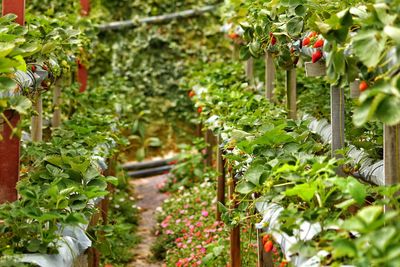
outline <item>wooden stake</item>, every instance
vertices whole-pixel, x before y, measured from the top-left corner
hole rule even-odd
[[[344,138],[345,132],[344,134],[345,120],[345,106],[344,89],[336,86],[331,86],[331,118],[332,136],[332,140],[331,149],[332,157],[340,157],[336,154],[336,150],[344,148]]]
[[[275,74],[275,67],[273,62],[273,58],[271,53],[267,52],[265,56],[265,94],[267,99],[272,100],[274,94]]]
[[[32,116],[31,121],[31,137],[33,142],[40,142],[42,141],[43,133],[43,110],[42,97],[40,92],[38,93],[37,93],[34,99],[34,104],[33,108],[37,115]]]
[[[287,97],[287,101],[288,117],[293,120],[297,119],[297,93],[296,74],[296,70],[297,69],[293,68],[291,69],[286,71],[286,83]]]
[[[231,267],[241,267],[241,261],[240,230],[240,225],[238,225],[231,230],[230,237],[230,245]],[[236,208],[238,207],[238,203],[234,200],[234,198],[236,183],[233,171],[231,171],[231,177],[233,181],[232,182],[229,187],[229,197],[232,202],[233,200],[232,208]]]
[[[218,150],[217,148],[217,169],[218,173],[217,196],[217,203],[222,203],[223,204],[225,205],[225,178],[226,174],[225,165],[225,161],[223,157],[223,152],[221,148],[220,149],[221,142],[221,138],[219,134],[217,137]],[[218,204],[217,205],[217,221],[221,221],[221,212],[218,207]]]
[[[13,135],[13,130],[18,124],[20,120],[20,116],[16,111],[8,110],[1,114],[0,115],[0,189],[0,203],[16,201],[18,196],[16,189],[16,185],[19,179],[20,157],[20,137]],[[2,16],[12,13],[17,15],[16,22],[21,25],[25,25],[25,0],[2,0]]]
[[[61,108],[62,96],[61,98],[62,92],[62,88],[63,80],[60,78],[56,83],[54,87],[53,94],[53,109],[52,126],[53,128],[57,128],[60,127],[61,123]]]
[[[253,85],[255,84],[254,69],[254,58],[250,57],[246,62],[245,64],[246,68],[246,75],[251,85]]]
[[[205,133],[205,141],[207,146],[206,149],[206,158],[205,162],[206,166],[210,166],[211,168],[213,161],[213,148],[215,143],[214,140],[214,136],[212,131],[211,130],[207,130]]]
[[[393,126],[384,125],[384,161],[385,181],[385,185],[392,185],[400,183],[400,124]]]
[[[16,22],[21,25],[25,25],[25,0],[3,0],[2,3],[2,14],[3,16],[7,14],[16,14],[17,16]]]
[[[357,79],[355,81],[350,84],[350,97],[354,99],[358,99],[360,95],[360,88],[359,90],[360,81],[361,80]]]
[[[262,241],[262,233],[263,233],[261,229],[257,229],[257,236],[258,254],[258,262],[257,267],[273,267],[274,265],[272,259],[272,253],[266,253],[263,246]]]

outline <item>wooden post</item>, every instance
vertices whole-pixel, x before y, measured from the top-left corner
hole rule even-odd
[[[80,0],[81,8],[81,15],[84,16],[88,16],[90,12],[90,0]]]
[[[360,81],[361,80],[357,79],[355,81],[350,84],[350,97],[354,99],[358,99],[360,95],[360,88],[359,90]]]
[[[61,77],[60,79],[58,79],[54,87],[53,94],[53,109],[52,126],[53,128],[57,128],[60,127],[61,123],[61,103],[62,99],[61,97],[62,93],[62,89],[63,81]]]
[[[297,117],[297,93],[296,74],[296,70],[297,69],[293,68],[291,69],[286,71],[286,82],[287,100],[288,118],[295,120]]]
[[[1,114],[0,121],[0,192],[0,204],[6,202],[11,202],[17,200],[17,194],[16,185],[19,179],[20,157],[20,141],[19,137],[12,135],[12,131],[17,125],[20,120],[19,114],[16,111],[8,110]]]
[[[1,114],[0,115],[0,189],[0,203],[16,201],[18,197],[16,189],[16,184],[19,179],[20,157],[20,137],[13,135],[13,128],[16,127],[20,120],[20,116],[16,111],[8,110]],[[12,13],[17,15],[16,22],[21,25],[25,25],[25,0],[2,0],[2,16]]]
[[[255,58],[251,57],[246,61],[245,65],[246,75],[251,85],[253,85],[255,84],[254,69],[254,59]]]
[[[272,99],[274,94],[275,74],[275,69],[273,61],[273,58],[271,53],[267,52],[265,56],[265,92],[266,98],[270,100]]]
[[[42,141],[43,123],[43,112],[42,97],[40,92],[37,92],[35,96],[33,105],[34,104],[33,108],[37,115],[32,116],[31,121],[31,137],[33,142],[38,142]]]
[[[77,62],[78,66],[77,75],[77,79],[80,84],[80,91],[81,93],[85,92],[87,88],[88,76],[88,71],[85,65],[78,59]],[[88,16],[90,12],[90,0],[80,0],[81,6],[81,15],[84,16]]]
[[[238,225],[231,230],[230,237],[230,247],[231,267],[241,267],[241,256],[240,225]],[[232,183],[230,183],[229,188],[229,197],[232,202],[233,200],[232,207],[232,208],[236,208],[238,207],[238,203],[234,199],[236,183],[233,170],[230,175],[231,175]]]
[[[221,137],[219,134],[217,137],[217,146],[218,144],[217,153],[217,170],[218,174],[217,189],[217,203],[222,203],[223,204],[225,205],[225,179],[226,175],[225,166],[225,161],[223,157],[223,151],[221,147],[220,148],[221,142]],[[221,212],[218,207],[218,204],[217,205],[217,221],[221,221]]]
[[[385,181],[385,185],[392,185],[400,183],[400,124],[393,126],[384,125],[384,161]]]
[[[335,151],[344,147],[344,138],[345,116],[345,108],[344,89],[337,86],[331,85],[331,118],[332,136],[332,140],[331,149],[332,157],[338,157]]]
[[[272,258],[272,254],[271,252],[269,253],[265,252],[262,242],[262,231],[261,229],[257,229],[257,237],[258,255],[258,262],[257,267],[272,267],[274,266]]]
[[[2,14],[3,16],[7,14],[16,14],[17,16],[16,22],[21,25],[25,25],[25,0],[2,0]]]
[[[207,146],[206,149],[206,158],[205,162],[206,166],[212,166],[213,160],[213,147],[215,143],[214,140],[214,136],[212,131],[211,130],[207,130],[205,133],[205,141]]]

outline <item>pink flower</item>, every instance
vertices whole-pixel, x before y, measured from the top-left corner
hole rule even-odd
[[[167,230],[166,233],[167,235],[171,235],[175,233],[171,230]]]
[[[201,212],[202,216],[207,217],[209,215],[208,211],[204,210]]]

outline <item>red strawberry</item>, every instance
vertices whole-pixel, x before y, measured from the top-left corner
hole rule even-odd
[[[266,242],[270,240],[271,236],[269,234],[265,234],[267,235],[263,236],[262,240],[262,244],[265,245]]]
[[[359,90],[362,92],[366,90],[367,88],[368,90],[368,86],[369,87],[367,82],[365,81],[361,81],[359,86]]]
[[[316,63],[322,56],[322,51],[320,50],[316,50],[312,55],[312,63]]]
[[[271,44],[272,46],[276,44],[277,40],[275,36],[273,35],[271,35]]]
[[[36,67],[37,66],[33,65],[31,67],[32,72],[36,72]]]
[[[284,260],[280,263],[279,267],[286,267],[288,263],[288,262]]]
[[[201,106],[199,107],[198,107],[197,111],[199,114],[202,113],[203,109]]]
[[[44,65],[42,66],[43,70],[46,70],[47,72],[48,68],[46,65]]]
[[[195,96],[195,92],[192,90],[191,90],[188,95],[189,95],[190,99],[191,98]]]
[[[264,248],[265,252],[269,253],[269,251],[270,253],[273,247],[273,242],[270,240],[268,241],[264,244]]]
[[[312,32],[307,36],[310,38],[316,37],[317,36],[317,32],[314,31]]]
[[[235,33],[231,33],[227,36],[229,36],[229,38],[233,40],[239,38],[239,34]]]
[[[315,43],[313,47],[314,48],[318,48],[323,46],[324,44],[324,40],[322,39],[318,39]]]
[[[308,46],[310,43],[310,39],[311,38],[308,37],[304,38],[302,42],[302,46]]]

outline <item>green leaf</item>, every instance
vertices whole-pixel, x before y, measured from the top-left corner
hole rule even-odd
[[[15,96],[11,98],[10,99],[9,101],[11,109],[15,110],[16,111],[20,114],[24,115],[28,114],[28,110],[31,108],[32,104],[32,102],[27,98],[23,96]]]
[[[252,183],[242,180],[237,184],[236,188],[236,192],[243,194],[248,194],[252,192],[255,187]]]
[[[384,33],[387,35],[397,43],[400,44],[400,28],[388,25],[386,25],[384,29]]]
[[[259,164],[255,165],[253,165],[249,167],[249,168],[244,175],[244,177],[242,177],[256,186],[260,185],[260,178],[264,172],[265,170],[263,166]]]
[[[395,96],[386,95],[386,97],[382,100],[377,108],[375,113],[375,117],[382,122],[388,125],[395,125],[399,123],[400,123],[400,98],[399,98]]]
[[[348,184],[348,190],[350,194],[358,204],[363,204],[367,195],[366,186],[362,184],[358,181],[355,179],[351,178],[351,179]]]
[[[3,91],[9,92],[12,91],[17,88],[17,85],[15,81],[7,77],[0,77],[0,92]]]
[[[372,224],[383,212],[383,208],[379,206],[371,206],[363,208],[361,211],[358,212],[357,216],[361,219],[368,225]]]
[[[111,176],[110,176],[106,177],[107,184],[108,183],[109,183],[115,186],[117,186],[119,183],[118,178]]]
[[[357,34],[353,39],[353,50],[355,54],[367,67],[372,68],[376,67],[380,61],[381,55],[385,49],[386,37],[382,35],[379,31],[371,30],[360,30]]]
[[[353,244],[350,240],[342,239],[335,239],[332,244],[333,248],[332,255],[333,253],[333,258],[337,258],[348,257],[353,257],[357,255],[357,249],[354,243]]]
[[[303,19],[300,17],[294,17],[287,22],[286,27],[288,34],[292,36],[297,36],[301,33],[303,29],[304,23]]]
[[[299,184],[290,189],[286,190],[285,193],[286,196],[297,196],[309,203],[314,196],[316,191],[316,186],[313,184]]]
[[[0,45],[0,57],[2,57],[2,58],[6,56],[11,53],[11,52],[14,48],[16,46],[12,43],[5,43],[1,42]]]

